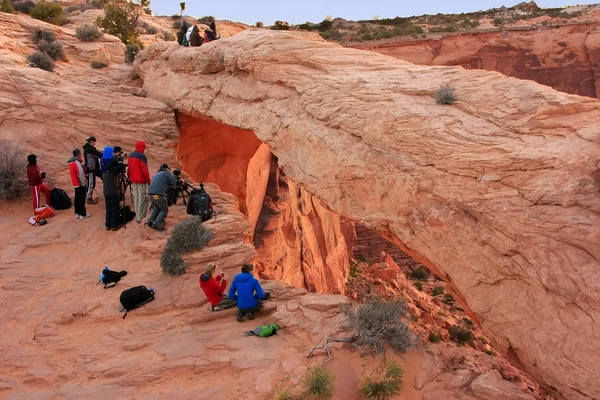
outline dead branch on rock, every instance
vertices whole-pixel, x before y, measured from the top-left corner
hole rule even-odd
[[[320,349],[325,349],[327,353],[328,357],[328,362],[332,357],[331,353],[328,347],[328,344],[332,342],[339,342],[350,343],[354,342],[355,338],[354,337],[340,338],[334,337],[330,337],[332,338],[326,338],[325,342],[321,344],[314,346],[310,351],[307,356],[308,358],[312,357],[315,350]]]

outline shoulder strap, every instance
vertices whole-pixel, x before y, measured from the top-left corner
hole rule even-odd
[[[116,284],[116,282],[113,282],[113,284],[109,286],[107,286],[107,284],[104,285],[104,289],[111,288],[115,286]]]
[[[128,312],[128,310],[126,310],[124,316],[122,317],[124,320]]]

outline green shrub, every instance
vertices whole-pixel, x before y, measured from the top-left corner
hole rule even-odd
[[[503,18],[500,18],[498,17],[493,19],[493,25],[496,26],[500,26],[504,24],[504,22]]]
[[[39,68],[51,72],[55,71],[53,70],[55,65],[51,58],[45,53],[40,51],[37,51],[27,57],[27,62],[30,66]]]
[[[90,68],[99,69],[106,68],[109,64],[105,62],[101,61],[91,61],[90,66],[92,67]]]
[[[38,44],[40,41],[53,42],[57,39],[56,38],[53,32],[46,30],[37,28],[34,32],[33,38],[32,39],[35,44]]]
[[[426,268],[422,266],[419,266],[418,268],[410,272],[408,275],[409,278],[412,279],[420,281],[427,281],[429,276],[428,272]]]
[[[16,1],[12,3],[13,7],[14,10],[22,13],[29,14],[30,10],[35,6],[35,3],[31,0],[25,0],[23,1]]]
[[[490,350],[485,349],[487,350],[482,351],[486,354],[490,356],[494,356],[497,354],[494,351]]]
[[[456,96],[453,90],[449,84],[444,84],[438,90],[435,94],[436,103],[439,104],[449,105],[453,104],[456,100]]]
[[[149,34],[155,35],[156,34],[160,31],[159,30],[157,27],[153,26],[148,26],[150,27],[146,28],[146,33]]]
[[[0,12],[8,13],[13,14],[15,13],[13,6],[10,1],[11,0],[2,0],[2,4],[0,6]]]
[[[199,24],[210,25],[210,23],[216,21],[216,18],[213,16],[205,16],[198,19],[197,23]]]
[[[55,3],[47,2],[43,0],[31,8],[29,13],[33,18],[47,22],[56,25],[61,25],[63,21],[63,10],[61,6]]]
[[[417,281],[417,282],[414,283],[414,285],[419,291],[423,291],[423,285],[422,283]]]
[[[302,379],[302,383],[306,398],[316,400],[327,399],[331,398],[333,391],[333,387],[335,376],[331,370],[324,366],[315,366],[310,367]]]
[[[75,35],[79,40],[87,42],[92,42],[98,39],[104,35],[99,28],[95,24],[87,23],[75,29]]]
[[[163,40],[166,41],[176,41],[176,37],[172,32],[168,31],[163,31]]]
[[[55,41],[53,42],[49,42],[42,40],[38,42],[37,47],[38,50],[45,53],[49,56],[56,61],[65,61],[66,57],[63,48],[61,44]]]
[[[273,30],[289,30],[290,28],[289,23],[285,21],[281,21],[277,20],[278,21],[275,21],[273,26],[270,28]]]
[[[373,40],[373,37],[371,33],[364,33],[361,37],[362,40],[367,41]]]
[[[6,139],[0,139],[0,199],[7,200],[12,200],[17,199],[26,193],[28,188],[27,179],[25,172],[25,168],[26,158],[22,149],[17,145]]]
[[[366,302],[355,309],[346,307],[344,313],[349,326],[354,332],[354,345],[360,348],[364,351],[370,351],[374,353],[380,353],[385,350],[384,343],[387,341],[390,346],[395,350],[402,353],[406,351],[412,344],[412,336],[408,327],[403,321],[405,314],[404,302],[397,300],[386,302],[377,297],[369,297]]]
[[[362,399],[375,400],[387,400],[400,393],[402,389],[403,370],[394,360],[387,365],[384,376],[379,376],[367,377],[363,379],[360,389],[360,395]]]
[[[474,321],[469,318],[463,317],[463,322],[471,329],[473,329],[474,325]]]
[[[125,63],[128,64],[132,64],[135,60],[135,58],[140,51],[141,50],[139,45],[137,44],[128,44],[127,46],[126,44],[125,55]]]
[[[138,25],[139,18],[142,11],[139,4],[132,2],[119,2],[115,3],[108,3],[105,8],[105,14],[96,19],[95,24],[109,34],[116,36],[125,44],[140,44],[139,39],[139,34],[136,28]],[[141,0],[141,7],[148,4],[148,0]],[[139,48],[143,48],[142,44]]]
[[[451,340],[452,340],[460,344],[464,344],[473,340],[473,335],[471,331],[463,328],[457,325],[452,325],[448,330]]]
[[[172,233],[163,251],[161,258],[161,266],[163,271],[171,274],[180,275],[184,273],[186,265],[181,257],[181,255],[194,250],[202,250],[210,240],[214,237],[213,233],[202,224],[202,219],[198,216],[190,216],[188,219],[177,223],[173,229]]]
[[[294,398],[290,389],[282,389],[275,394],[274,400],[291,400]]]
[[[455,300],[451,294],[446,293],[442,301],[444,303],[450,305],[455,303]]]
[[[444,288],[441,286],[438,286],[434,287],[431,294],[433,295],[431,296],[436,296],[440,295],[444,293]]]
[[[264,27],[264,23],[260,21],[259,21],[255,23],[255,27],[258,28],[262,28]]]
[[[428,340],[433,343],[437,343],[441,341],[441,337],[433,332],[432,330],[429,335]]]

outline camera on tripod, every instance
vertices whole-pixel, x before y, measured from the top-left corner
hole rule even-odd
[[[180,168],[176,168],[173,172],[174,176],[178,178],[179,178],[179,177],[181,174],[181,170]]]

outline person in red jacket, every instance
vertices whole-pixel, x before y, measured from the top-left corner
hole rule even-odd
[[[86,202],[86,182],[84,169],[82,164],[83,158],[80,149],[73,149],[73,156],[68,160],[71,180],[75,190],[74,208],[75,212],[75,219],[85,219],[91,217],[92,215],[86,212],[85,204]]]
[[[216,268],[216,266],[211,264],[207,266],[205,273],[200,276],[199,281],[200,287],[204,292],[211,305],[211,311],[219,311],[236,306],[237,302],[224,295],[226,289],[227,283],[226,279],[227,275],[223,272],[214,277]]]
[[[45,179],[45,173],[41,172],[40,168],[37,164],[37,156],[34,154],[30,154],[27,159],[28,161],[27,169],[28,183],[30,188],[32,192],[33,204],[34,211],[41,207],[40,196],[40,192],[45,194],[46,200],[46,204],[50,205],[49,198],[51,190],[48,186],[43,183],[43,179]]]
[[[148,204],[148,197],[147,190],[148,186],[151,182],[151,180],[147,164],[147,159],[144,153],[146,148],[145,142],[138,140],[136,143],[136,148],[134,152],[130,153],[128,161],[128,175],[131,182],[133,193],[135,210],[136,214],[137,222],[141,223],[143,219],[147,214]]]

